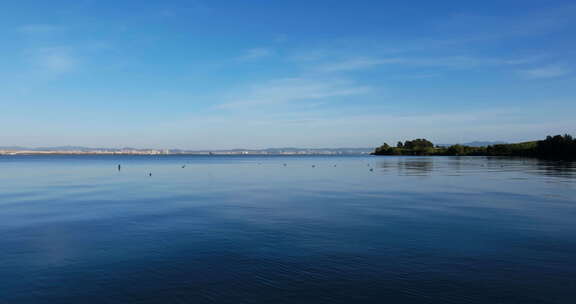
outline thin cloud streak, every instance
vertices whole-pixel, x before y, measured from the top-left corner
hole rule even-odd
[[[25,25],[18,28],[18,32],[29,35],[40,35],[49,34],[61,31],[65,28],[62,28],[64,27],[47,24],[27,24],[29,25]]]
[[[531,79],[540,79],[555,78],[565,76],[571,74],[572,70],[566,67],[555,65],[546,66],[532,69],[519,71],[520,74],[525,77]]]
[[[238,93],[245,96],[217,106],[218,109],[236,109],[255,106],[262,106],[280,104],[303,101],[309,101],[346,96],[361,95],[367,93],[372,89],[368,86],[359,85],[347,80],[339,79],[317,79],[301,77],[295,78],[285,78],[272,80],[261,84],[252,85],[242,93]]]
[[[41,48],[33,49],[26,52],[32,65],[41,71],[56,75],[58,75],[74,71],[79,64],[79,59],[73,54],[72,50],[66,47],[43,47]]]
[[[372,58],[362,57],[364,58],[355,58],[333,62],[333,63],[319,65],[313,68],[316,71],[325,73],[342,72],[346,72],[369,69],[384,65],[397,65],[417,67],[430,67],[439,68],[462,69],[470,69],[482,67],[491,67],[504,66],[523,65],[539,61],[542,56],[513,59],[485,58],[481,58],[465,56],[431,57],[421,57],[415,56],[413,57]]]
[[[238,60],[243,62],[250,61],[258,60],[259,59],[268,57],[273,56],[275,52],[271,49],[267,48],[254,48],[246,51],[243,55],[238,58]]]
[[[380,65],[389,64],[393,64],[402,63],[404,60],[400,58],[380,59],[372,58],[352,58],[354,59],[343,60],[345,61],[336,62],[319,66],[315,68],[318,71],[330,73],[331,72],[342,72],[360,70],[371,68]]]

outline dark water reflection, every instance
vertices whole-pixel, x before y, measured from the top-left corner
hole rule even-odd
[[[131,156],[0,156],[0,303],[546,303],[573,303],[576,297],[576,164],[525,159],[466,157],[189,157],[177,156],[141,157]]]

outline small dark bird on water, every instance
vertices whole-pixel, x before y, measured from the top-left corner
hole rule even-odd
[[[183,165],[182,168],[185,168],[186,166],[187,165]]]
[[[152,173],[149,173],[149,176],[152,176]]]
[[[121,171],[121,165],[119,163],[118,167],[118,171]]]
[[[370,168],[369,171],[373,172],[373,168]]]
[[[314,168],[317,166],[313,165],[311,166]]]

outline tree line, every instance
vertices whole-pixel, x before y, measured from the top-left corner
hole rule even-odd
[[[386,143],[375,149],[372,155],[412,155],[416,156],[421,155],[456,156],[508,156],[535,157],[548,159],[571,160],[576,160],[576,139],[566,133],[565,135],[547,136],[545,140],[508,144],[498,144],[481,147],[475,147],[463,145],[453,145],[446,147],[436,146],[428,140],[421,138],[397,143],[395,147],[390,146]]]

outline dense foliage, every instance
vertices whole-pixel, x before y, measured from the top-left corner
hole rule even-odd
[[[545,140],[510,144],[498,144],[485,147],[474,147],[462,145],[454,145],[447,147],[434,146],[433,143],[425,139],[417,139],[398,143],[396,147],[392,147],[385,143],[374,150],[373,155],[436,155],[459,156],[515,156],[570,160],[576,159],[576,139],[567,134],[565,135],[548,136]]]
[[[536,150],[536,155],[543,158],[562,159],[576,159],[576,140],[570,135],[567,134],[563,136],[559,135],[553,136],[548,136],[545,140],[538,142]]]
[[[396,147],[391,147],[385,143],[381,146],[377,148],[373,154],[380,155],[430,155],[434,154],[435,150],[433,143],[425,139],[415,139],[410,141],[408,140],[403,143],[399,141]]]

